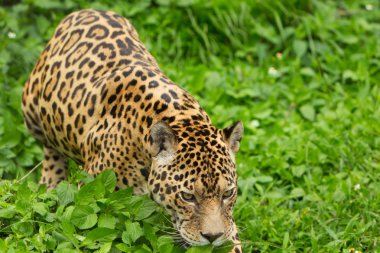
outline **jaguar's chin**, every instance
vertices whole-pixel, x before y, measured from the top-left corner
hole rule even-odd
[[[177,239],[177,241],[180,246],[184,248],[188,248],[194,246],[202,246],[210,244],[207,240],[201,241],[194,241],[190,239],[187,238],[179,232],[181,238]]]
[[[186,249],[192,246],[194,245],[192,245],[188,242],[182,237],[181,238],[177,240],[178,244],[182,247]]]

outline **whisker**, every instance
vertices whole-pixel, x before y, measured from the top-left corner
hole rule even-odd
[[[161,228],[164,228],[171,229],[175,230],[175,228],[173,227],[161,226]]]
[[[176,231],[176,229],[172,227],[160,227],[163,229],[174,231]]]
[[[160,213],[162,217],[163,216],[166,221],[168,221],[172,226],[173,224],[173,223],[167,216],[162,213]]]
[[[171,237],[177,239],[182,239],[182,236],[178,234],[167,234]]]
[[[244,231],[248,228],[246,227],[241,225],[236,227],[238,228],[238,230],[240,231]]]

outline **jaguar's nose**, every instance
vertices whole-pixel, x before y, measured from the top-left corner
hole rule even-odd
[[[223,235],[223,233],[218,233],[214,234],[208,233],[201,233],[201,235],[205,238],[211,243],[213,242]]]

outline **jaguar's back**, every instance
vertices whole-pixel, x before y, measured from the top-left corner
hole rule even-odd
[[[94,93],[95,86],[105,78],[111,78],[112,74],[131,66],[148,67],[150,71],[160,72],[157,63],[141,43],[135,30],[128,20],[112,12],[83,10],[69,15],[60,23],[53,36],[39,58],[25,86],[23,96],[23,110],[25,114],[25,121],[32,134],[44,144],[57,147],[65,154],[77,160],[81,160],[78,148],[74,143],[80,143],[85,138],[84,134],[91,123],[86,122],[95,116],[90,111],[86,115],[82,109],[92,103],[96,104]]]

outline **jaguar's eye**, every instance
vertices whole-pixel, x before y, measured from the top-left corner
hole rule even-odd
[[[223,199],[227,199],[231,197],[234,193],[234,189],[232,189],[225,191],[223,194]]]
[[[183,200],[190,202],[194,202],[195,200],[195,196],[192,194],[185,192],[181,192],[181,196]]]

